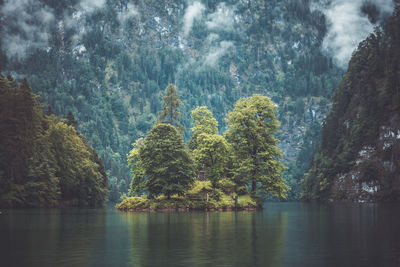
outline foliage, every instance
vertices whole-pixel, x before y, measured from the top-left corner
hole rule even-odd
[[[181,113],[178,110],[179,106],[183,104],[182,103],[179,98],[177,91],[176,86],[172,84],[169,84],[166,89],[165,92],[165,96],[163,97],[162,108],[157,119],[158,123],[167,123],[172,125],[176,127],[179,131],[184,132],[184,128],[183,127],[180,123],[179,121],[181,117]]]
[[[189,141],[189,147],[192,151],[198,147],[198,139],[200,134],[216,135],[218,132],[218,122],[213,116],[212,112],[205,106],[197,106],[191,113],[191,118],[195,120],[193,126],[191,129],[193,133]]]
[[[397,6],[393,15],[381,28],[376,28],[374,33],[360,43],[356,51],[350,61],[348,70],[333,98],[333,106],[323,125],[320,144],[314,155],[309,168],[303,179],[303,187],[302,198],[306,200],[326,200],[337,195],[335,187],[339,177],[349,173],[355,173],[352,179],[353,183],[372,182],[379,185],[380,190],[377,194],[380,200],[389,199],[398,199],[398,190],[393,181],[393,177],[399,177],[395,167],[387,168],[388,165],[395,166],[399,159],[400,151],[396,145],[389,142],[390,148],[385,148],[382,135],[385,128],[394,126],[398,127],[400,103],[399,79],[400,41],[399,34],[400,28],[400,7]],[[366,148],[374,152],[371,159],[360,158]],[[349,198],[349,192],[354,190],[349,190],[340,196],[344,199]]]
[[[31,49],[24,60],[9,59],[0,50],[0,70],[26,75],[35,93],[40,93],[42,103],[50,104],[54,113],[65,117],[70,110],[79,122],[78,129],[91,143],[103,159],[109,177],[110,201],[119,201],[119,194],[126,193],[131,182],[126,157],[129,152],[132,141],[144,136],[151,128],[162,107],[160,97],[167,86],[171,83],[178,85],[183,103],[179,108],[182,113],[181,124],[188,130],[191,126],[190,110],[197,106],[208,106],[217,120],[222,133],[225,129],[224,117],[236,100],[257,93],[270,96],[279,106],[279,118],[284,126],[281,140],[289,142],[288,149],[300,147],[289,137],[299,134],[303,137],[302,127],[309,128],[311,120],[306,120],[305,115],[310,106],[305,104],[307,99],[319,98],[327,102],[343,72],[332,64],[331,59],[321,53],[320,46],[326,30],[323,14],[310,10],[308,1],[299,0],[287,1],[225,1],[227,7],[234,7],[235,23],[233,29],[225,29],[215,32],[195,21],[190,36],[181,36],[181,18],[188,4],[187,0],[169,1],[151,1],[145,4],[139,1],[136,6],[141,15],[132,17],[123,22],[119,20],[127,4],[127,0],[105,1],[106,7],[84,15],[75,21],[76,28],[65,23],[63,32],[60,27],[50,27],[48,49]],[[65,17],[79,11],[76,1],[59,0],[55,1],[42,1],[55,10],[55,21],[66,22]],[[223,40],[234,43],[234,47],[220,58],[214,66],[203,60],[216,52],[212,43],[205,42],[208,34],[218,34],[217,44]],[[300,171],[296,166],[288,170],[288,176],[295,180],[302,176],[302,171],[308,164],[314,145],[307,145],[302,156],[298,157],[298,165],[302,167]],[[222,1],[204,1],[208,11],[213,12]],[[320,108],[312,107],[323,116],[328,111],[325,104]],[[305,137],[309,144],[319,136],[312,137],[306,132]],[[184,134],[184,140],[188,140],[191,134],[187,130]],[[155,15],[160,19],[160,25],[154,21]],[[77,52],[82,46],[86,52]],[[84,26],[86,33],[79,33]],[[164,10],[173,10],[171,14]],[[11,29],[18,34],[18,29]]]
[[[212,183],[215,186],[220,178],[224,175],[226,168],[226,163],[228,159],[228,145],[224,137],[216,134],[210,135],[202,133],[198,137],[198,144],[197,148],[192,151],[198,170],[205,171],[206,176]]]
[[[185,148],[182,137],[174,126],[167,124],[158,123],[149,132],[144,140],[143,145],[139,150],[140,160],[146,177],[145,188],[149,193],[149,196],[163,194],[169,197],[174,194],[183,195],[193,181],[194,175],[194,170],[193,161]]]
[[[218,181],[217,186],[219,188],[225,193],[229,195],[235,191],[235,186],[236,186],[234,182],[227,178],[223,178]]]
[[[200,171],[205,172],[205,176],[211,181],[214,187],[215,187],[218,181],[224,174],[226,170],[228,149],[228,145],[224,137],[218,135],[218,123],[206,106],[200,106],[202,107],[197,107],[191,112],[191,116],[194,120],[194,125],[192,129],[193,133],[189,142],[189,147],[194,157],[198,173]]]
[[[11,77],[7,78],[0,76],[0,175],[0,206],[15,207],[74,206],[101,206],[105,202],[107,191],[107,177],[101,160],[94,149],[89,145],[84,137],[77,133],[74,127],[66,124],[60,119],[54,115],[44,115],[41,106],[37,101],[38,96],[33,94],[26,80],[19,85]]]
[[[235,105],[234,110],[228,114],[227,123],[229,127],[226,133],[226,137],[232,148],[232,152],[234,165],[234,179],[237,185],[250,185],[252,194],[256,194],[256,190],[263,193],[272,193],[282,197],[286,197],[286,192],[289,189],[282,178],[282,173],[285,169],[284,165],[280,162],[281,156],[281,152],[277,145],[278,140],[273,136],[278,132],[279,122],[275,117],[276,105],[267,97],[258,95],[254,95],[250,98],[240,99]]]
[[[133,147],[128,156],[128,163],[131,168],[132,179],[130,187],[129,194],[131,196],[140,196],[143,190],[143,185],[145,181],[144,179],[145,179],[144,171],[140,157],[140,149],[144,142],[143,138],[139,138],[134,144],[132,144]]]

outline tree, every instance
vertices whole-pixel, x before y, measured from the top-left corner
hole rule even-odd
[[[66,206],[98,206],[104,203],[107,193],[107,178],[102,161],[83,136],[78,134],[73,126],[69,126],[56,116],[43,114],[42,107],[37,101],[38,96],[33,94],[25,78],[20,85],[12,80],[0,77],[0,206],[11,207],[44,207],[61,205]]]
[[[191,113],[191,118],[194,119],[194,125],[192,129],[193,133],[191,138],[189,141],[189,148],[192,150],[198,147],[198,136],[203,133],[212,135],[218,133],[218,122],[213,116],[212,112],[205,106],[199,106],[194,109]]]
[[[205,106],[199,106],[192,111],[191,116],[194,120],[194,125],[192,129],[193,133],[191,138],[189,141],[189,147],[193,153],[198,171],[204,171],[207,177],[212,183],[215,186],[224,173],[227,161],[228,145],[224,137],[218,135],[218,122],[213,116],[212,112]]]
[[[144,185],[145,180],[144,171],[142,163],[140,157],[140,149],[143,145],[144,139],[140,137],[134,144],[132,144],[133,148],[132,149],[129,153],[127,157],[128,157],[128,165],[129,165],[131,169],[132,179],[129,192],[128,194],[131,196],[140,196],[141,192],[143,191]]]
[[[180,124],[181,113],[177,110],[182,103],[179,98],[177,91],[176,86],[172,84],[169,84],[166,88],[162,103],[162,109],[159,113],[157,120],[158,123],[167,123],[172,125],[176,127],[181,133],[185,131],[184,127]]]
[[[267,97],[255,94],[252,97],[239,99],[236,103],[233,111],[229,113],[226,122],[229,127],[226,133],[226,137],[232,148],[234,167],[234,180],[238,185],[242,184],[251,186],[251,193],[254,195],[257,191],[261,193],[270,193],[282,197],[286,197],[286,193],[289,188],[284,182],[282,177],[282,173],[285,167],[280,161],[281,157],[281,152],[277,145],[278,140],[274,136],[278,131],[280,125],[279,121],[275,118],[276,105]]]
[[[66,124],[72,126],[76,129],[77,128],[77,124],[78,124],[72,112],[73,111],[69,111],[66,118]]]
[[[183,195],[185,191],[189,188],[194,178],[194,165],[192,160],[185,148],[182,137],[174,126],[167,124],[158,123],[149,132],[144,140],[143,146],[140,146],[139,151],[141,163],[143,167],[144,173],[147,179],[145,183],[145,189],[149,192],[149,196],[164,194],[169,198],[174,194]]]
[[[196,164],[197,170],[201,170],[205,171],[206,176],[211,182],[214,187],[218,184],[217,183],[222,177],[225,171],[228,158],[228,145],[224,137],[217,134],[211,134],[201,133],[198,137],[199,140],[198,145],[192,152],[194,156]]]

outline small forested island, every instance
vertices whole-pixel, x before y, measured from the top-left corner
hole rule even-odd
[[[179,121],[181,115],[178,108],[181,104],[175,85],[171,84],[167,87],[157,122],[144,138],[138,138],[128,156],[128,162],[131,167],[132,179],[131,188],[129,192],[130,197],[125,197],[122,202],[116,205],[116,209],[128,211],[169,210],[237,210],[262,208],[264,197],[269,194],[284,198],[289,187],[285,183],[281,173],[286,169],[281,162],[281,151],[277,146],[278,140],[273,136],[278,132],[280,124],[275,117],[276,105],[267,97],[256,94],[249,98],[239,99],[235,105],[233,111],[228,114],[226,121],[228,128],[223,136],[218,134],[218,123],[208,108],[204,106],[197,107],[191,112],[191,116],[194,121],[193,132],[187,148],[184,142],[182,134],[185,130]]]
[[[66,119],[55,116],[49,106],[45,114],[42,110],[42,105],[37,102],[38,96],[32,93],[31,88],[25,79],[20,83],[16,82],[11,76],[3,77],[0,73],[0,207],[12,208],[19,207],[68,207],[72,206],[87,207],[98,207],[104,204],[108,192],[107,187],[107,176],[101,159],[85,138],[77,132],[76,127],[77,123],[72,113],[69,113]]]

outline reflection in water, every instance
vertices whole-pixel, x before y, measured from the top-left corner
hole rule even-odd
[[[186,266],[201,265],[234,266],[278,266],[281,259],[285,227],[287,222],[286,212],[272,215],[261,212],[214,212],[210,213],[202,212],[192,212],[190,213],[123,213],[123,217],[127,226],[131,242],[130,247],[130,265],[135,266]]]
[[[0,266],[42,266],[67,265],[78,265],[85,266],[83,262],[90,262],[95,258],[98,251],[98,247],[102,242],[105,220],[105,210],[75,209],[37,209],[33,210],[19,210],[2,212],[0,219],[0,251],[5,257],[1,257],[4,264],[4,258],[6,264]]]
[[[113,209],[97,209],[5,210],[0,215],[0,266],[7,266],[400,266],[400,232],[398,228],[400,204],[370,204],[324,205],[300,203],[268,203],[264,211],[244,212],[207,212],[159,213],[154,212],[132,213],[118,212]]]

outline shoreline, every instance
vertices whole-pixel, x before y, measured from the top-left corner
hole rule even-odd
[[[123,209],[115,208],[119,211],[124,212],[193,212],[197,211],[208,212],[217,212],[221,211],[225,212],[232,211],[256,211],[263,210],[263,208],[261,207],[248,207],[244,208],[207,208],[203,209],[183,208],[163,208],[159,209],[155,208],[140,208],[132,209],[134,208],[127,209]]]

